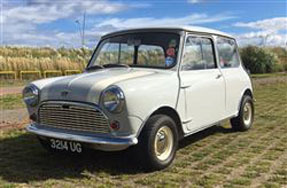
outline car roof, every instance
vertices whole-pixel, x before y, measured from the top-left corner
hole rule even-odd
[[[106,34],[102,38],[108,37],[106,36],[121,34],[128,32],[133,32],[145,30],[180,30],[189,32],[204,33],[218,35],[230,38],[234,38],[234,37],[226,33],[213,29],[203,27],[195,26],[160,26],[154,27],[156,26],[153,26],[149,27],[142,27],[132,28],[121,30],[120,30]]]

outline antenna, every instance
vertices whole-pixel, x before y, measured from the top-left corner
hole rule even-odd
[[[79,20],[75,20],[75,22],[78,26],[79,36],[80,34],[81,44],[83,48],[85,45],[85,35],[86,19],[86,11],[85,9],[83,16],[83,21],[81,26],[81,22]]]
[[[84,48],[85,44],[85,28],[86,22],[85,24],[86,20],[86,10],[84,11],[83,20],[83,25],[82,38],[82,45]]]
[[[80,21],[79,20],[75,20],[75,24],[76,23],[78,27],[77,27],[79,34],[81,42],[82,44],[82,33],[80,27]]]

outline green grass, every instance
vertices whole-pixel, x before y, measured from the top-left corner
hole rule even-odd
[[[0,96],[0,109],[2,110],[11,109],[24,108],[25,106],[25,105],[22,99],[22,94],[7,94],[9,95]]]
[[[280,72],[278,73],[272,73],[258,74],[252,74],[251,77],[254,78],[263,78],[278,77],[287,76],[287,73],[285,72]]]
[[[161,171],[147,173],[136,167],[136,161],[129,152],[108,153],[104,152],[89,152],[85,155],[73,156],[51,154],[42,149],[35,136],[27,133],[21,129],[0,131],[0,187],[28,187],[32,186],[49,187],[74,187],[78,186],[97,187],[139,187],[143,186],[154,187],[212,187],[216,186],[223,187],[287,187],[287,85],[285,80],[278,76],[264,82],[254,82],[256,103],[256,114],[254,126],[247,132],[232,132],[229,124],[225,123],[221,126],[211,128],[186,138],[180,143],[176,158],[172,166]]]
[[[7,79],[3,79],[1,80],[0,78],[0,87],[12,87],[16,86],[14,87],[20,86],[24,86],[28,84],[28,83],[32,81],[30,80],[19,80]]]

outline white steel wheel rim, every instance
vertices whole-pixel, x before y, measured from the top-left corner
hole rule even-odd
[[[252,119],[252,114],[253,116],[252,111],[252,107],[250,103],[249,102],[245,103],[245,104],[243,108],[243,121],[245,125],[250,126]]]
[[[154,147],[156,156],[159,160],[163,161],[167,159],[170,155],[171,154],[174,142],[173,134],[171,129],[167,126],[162,126],[157,132],[155,136]]]

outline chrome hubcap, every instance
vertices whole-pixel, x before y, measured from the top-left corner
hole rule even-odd
[[[250,126],[252,119],[252,107],[250,103],[248,102],[246,103],[245,104],[243,110],[243,121],[245,125]]]
[[[174,143],[173,136],[172,132],[170,128],[166,126],[163,126],[157,131],[154,143],[155,153],[158,159],[163,161],[167,159],[170,155],[172,151],[173,145]]]

